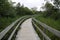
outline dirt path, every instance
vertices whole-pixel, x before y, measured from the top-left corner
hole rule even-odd
[[[24,22],[23,23],[20,27],[22,28],[18,31],[17,37],[16,35],[16,40],[41,40],[39,38],[32,25],[32,21],[31,23],[32,19],[30,19],[32,18],[28,19]]]

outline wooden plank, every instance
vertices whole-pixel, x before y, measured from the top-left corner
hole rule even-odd
[[[43,27],[48,30],[52,33],[58,37],[60,37],[60,31],[57,30],[43,23],[39,21],[34,18],[32,19]]]
[[[33,24],[40,32],[46,40],[52,40],[39,28],[33,21]]]

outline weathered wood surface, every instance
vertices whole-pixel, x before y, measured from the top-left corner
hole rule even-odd
[[[21,28],[18,32],[17,37],[16,35],[16,40],[41,40],[39,38],[32,25],[32,21],[31,23],[32,19],[30,19],[32,18],[28,19],[24,22],[23,22],[21,26],[20,25]]]

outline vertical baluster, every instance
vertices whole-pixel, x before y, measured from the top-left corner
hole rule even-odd
[[[47,29],[43,28],[43,31],[46,35],[46,30]],[[44,36],[43,35],[43,40],[46,40]]]

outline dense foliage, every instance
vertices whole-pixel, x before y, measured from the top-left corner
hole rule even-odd
[[[14,6],[14,3],[16,3],[11,1],[11,0],[0,0],[0,32],[9,25],[14,21],[20,17],[26,15],[32,15],[33,13],[31,10],[26,7],[25,7],[22,5],[21,7],[20,3],[16,4],[16,6]]]
[[[28,14],[32,15],[32,11],[26,7],[22,6],[24,5],[21,6],[19,2],[16,6],[13,6],[12,3],[14,2],[8,2],[8,0],[0,0],[0,17],[13,17],[17,15],[21,16],[24,15],[30,15]]]
[[[60,10],[58,4],[59,6],[58,2],[55,2],[54,0],[54,5],[50,4],[52,3],[46,2],[45,7],[44,5],[45,11],[43,13],[44,17],[48,17],[52,18],[56,20],[60,19]]]

